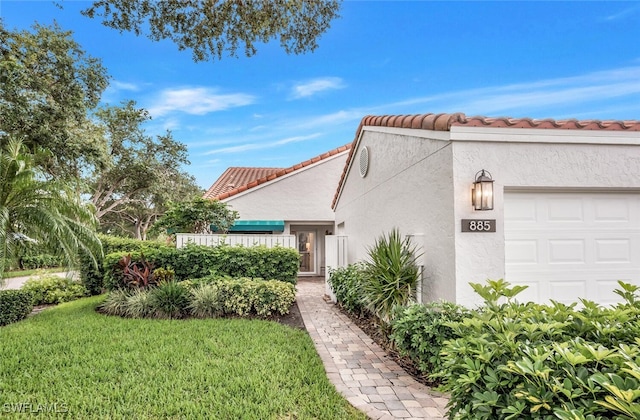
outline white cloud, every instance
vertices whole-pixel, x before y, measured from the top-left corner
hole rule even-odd
[[[415,109],[416,105],[428,104],[436,112],[452,112],[457,111],[474,114],[490,115],[494,113],[524,112],[529,113],[533,111],[551,107],[580,105],[592,102],[602,102],[609,99],[632,98],[640,94],[640,67],[628,67],[592,73],[578,76],[544,80],[531,82],[458,91],[435,95],[413,98],[389,104],[377,106],[372,109],[385,114],[401,112],[407,108]]]
[[[229,154],[257,150],[269,149],[278,147],[287,144],[311,140],[320,136],[320,133],[314,133],[309,135],[288,137],[283,139],[265,143],[251,143],[212,150],[205,153],[203,155],[222,154]]]
[[[109,87],[113,88],[114,90],[121,91],[136,91],[141,90],[139,86],[133,83],[124,82],[115,80],[109,84]]]
[[[162,91],[159,96],[152,105],[148,107],[150,114],[155,117],[162,116],[172,112],[181,112],[194,115],[204,115],[213,112],[225,110],[231,108],[249,105],[255,102],[256,98],[251,95],[242,93],[222,94],[217,92],[217,90],[203,87],[196,87],[194,88],[168,89]]]
[[[319,78],[297,84],[293,86],[291,95],[293,99],[298,99],[308,97],[327,90],[344,89],[346,86],[342,79],[337,77],[326,77],[324,78]]]
[[[605,17],[604,19],[608,21],[610,21],[619,20],[631,15],[640,10],[640,6],[635,6],[623,10],[617,13],[612,14]]]

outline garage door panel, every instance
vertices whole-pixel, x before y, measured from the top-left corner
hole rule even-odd
[[[631,239],[595,239],[595,263],[602,263],[631,264]]]
[[[594,220],[597,222],[630,222],[631,206],[631,202],[627,199],[598,198],[594,200]]]
[[[536,201],[534,197],[518,197],[508,202],[505,201],[505,224],[514,223],[519,223],[532,224],[537,222],[536,213]]]
[[[587,281],[556,281],[549,283],[549,294],[553,300],[566,304],[569,304],[577,301],[579,297],[583,297],[587,295]]]
[[[564,302],[577,300],[584,298],[605,304],[619,302],[620,298],[612,292],[618,287],[617,279],[640,285],[640,193],[547,193],[543,192],[521,193],[505,192],[505,262],[506,280],[513,284],[526,284],[531,286],[521,300],[525,297],[538,302],[547,302],[551,299]]]
[[[518,240],[508,241],[508,245],[506,245],[506,249],[505,260],[506,264],[510,264],[514,265],[519,264],[538,264],[538,241],[531,239],[528,240]]]
[[[573,222],[584,223],[585,221],[584,208],[584,201],[580,198],[575,198],[571,199],[567,198],[553,198],[548,200],[546,205],[547,211],[547,215],[546,219],[551,223],[558,222]]]
[[[585,241],[577,239],[553,239],[547,241],[548,259],[549,264],[585,264],[586,259],[585,256]]]

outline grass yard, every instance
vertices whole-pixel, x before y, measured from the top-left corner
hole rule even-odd
[[[335,390],[326,377],[322,364],[307,333],[272,322],[240,319],[176,320],[123,319],[97,314],[94,309],[104,297],[92,297],[60,305],[26,320],[0,328],[0,416],[16,409],[19,404],[30,404],[30,410],[55,408],[75,418],[206,418],[229,419],[366,419],[364,415],[353,408]]]

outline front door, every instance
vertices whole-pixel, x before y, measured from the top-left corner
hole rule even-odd
[[[300,255],[300,274],[316,274],[316,235],[314,231],[297,231],[296,233],[298,248]]]

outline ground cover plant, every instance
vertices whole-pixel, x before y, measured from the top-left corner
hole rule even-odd
[[[180,282],[168,281],[142,287],[114,289],[98,307],[99,311],[106,314],[127,317],[167,318],[176,319],[192,317],[201,318],[222,316],[259,317],[265,318],[275,315],[287,315],[295,300],[295,287],[290,283],[280,281],[246,278],[232,278],[216,276],[210,276],[192,281],[188,280]]]
[[[135,418],[144,419],[167,418],[319,419],[366,419],[342,398],[328,380],[310,338],[305,332],[268,321],[235,319],[148,320],[102,316],[94,310],[104,297],[93,297],[62,304],[15,324],[0,328],[0,386],[3,406],[15,410],[19,403],[54,406],[74,418]]]
[[[442,350],[440,371],[436,375],[444,380],[443,390],[450,393],[449,416],[456,419],[640,419],[640,287],[620,282],[619,294],[625,302],[612,307],[603,307],[588,301],[582,301],[582,308],[556,303],[549,305],[516,302],[515,297],[524,287],[518,286],[510,287],[508,283],[501,281],[489,281],[487,285],[472,284],[473,289],[484,299],[484,306],[470,317],[451,325],[455,339],[446,342]]]

